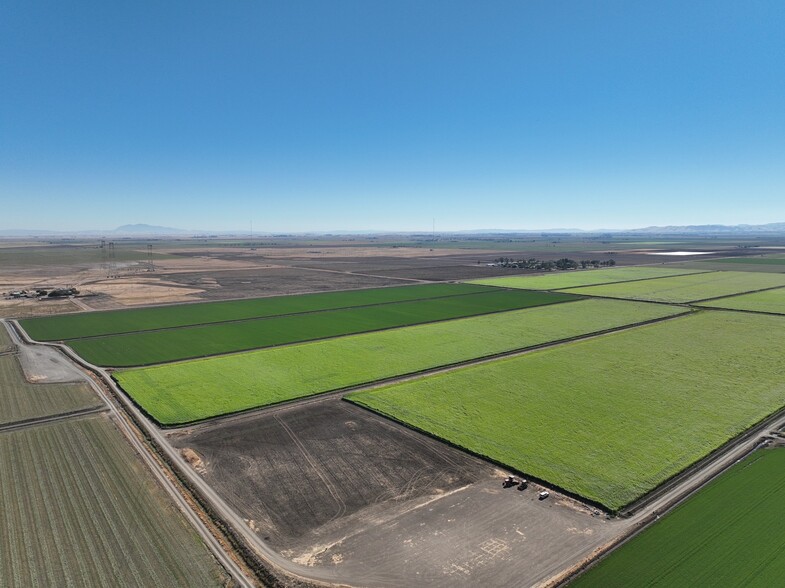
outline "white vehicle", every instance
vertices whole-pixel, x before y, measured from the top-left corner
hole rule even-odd
[[[549,491],[545,490],[538,492],[538,496],[539,500],[543,500],[547,498],[549,495]]]

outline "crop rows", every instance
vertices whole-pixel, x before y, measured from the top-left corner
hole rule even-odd
[[[0,586],[200,586],[219,585],[221,573],[199,539],[169,502],[106,417],[94,417],[40,426],[0,434],[0,526],[4,532],[0,545]]]
[[[690,316],[424,378],[348,396],[351,400],[439,437],[616,510],[638,498],[785,404],[785,355],[785,318],[734,312],[699,312]]]
[[[115,377],[127,393],[160,423],[169,425],[193,421],[458,362],[672,315],[684,309],[660,305],[604,300],[583,300],[569,303],[326,340],[317,342],[181,363],[117,372]]]
[[[677,303],[684,303],[737,294],[768,288],[785,286],[785,274],[719,271],[632,282],[628,282],[568,289],[567,291],[583,295]]]
[[[13,343],[4,325],[0,324],[0,353],[3,353],[12,350],[14,347]]]
[[[622,268],[567,271],[542,275],[528,275],[472,280],[472,284],[482,284],[491,286],[537,290],[556,290],[589,285],[611,283],[683,275],[700,272],[697,270],[692,270],[651,267],[624,267]]]
[[[430,322],[575,300],[574,295],[495,289],[489,292],[333,310],[251,320],[76,340],[68,343],[78,354],[92,363],[117,367],[147,365],[267,347]]]
[[[575,588],[649,586],[738,586],[767,588],[779,585],[785,575],[785,560],[782,556],[785,534],[782,523],[785,518],[785,449],[779,448],[755,453],[734,467],[664,518],[626,544],[571,585]]]
[[[31,384],[26,381],[17,359],[14,355],[0,356],[0,425],[22,420],[59,414],[67,412],[102,405],[99,397],[85,384]]]
[[[351,307],[355,306],[434,298],[491,291],[492,288],[467,284],[428,284],[420,285],[261,298],[244,300],[184,304],[156,307],[73,314],[24,320],[21,324],[32,338],[41,341],[54,341],[207,324]]]

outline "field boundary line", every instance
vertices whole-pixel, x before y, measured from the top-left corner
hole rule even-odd
[[[99,368],[88,363],[63,344],[33,342],[16,320],[0,320],[23,344],[48,346],[57,349],[88,374],[85,379],[106,405],[120,434],[131,446],[155,480],[171,498],[175,506],[204,542],[206,548],[238,586],[245,588],[254,588],[255,585],[224,547],[218,534],[211,530],[193,504],[204,506],[200,498],[184,480],[170,456],[162,446],[157,444],[153,426],[145,422],[143,418],[124,408],[129,406],[123,402],[124,395],[113,389],[111,379]],[[226,531],[224,520],[204,507],[204,516],[217,528]],[[242,553],[229,539],[229,543],[241,559],[245,560]],[[249,566],[255,574],[258,569]]]
[[[759,289],[742,292],[734,294],[712,297],[691,301],[687,304],[697,304],[705,302],[717,300],[750,294],[785,288],[785,285],[780,285],[778,286],[768,287]]]
[[[582,285],[583,286],[572,286],[565,288],[548,289],[544,291],[555,292],[561,292],[570,293],[568,290],[598,286],[602,286],[654,280],[666,279],[684,276],[712,273],[718,272],[723,270],[697,270],[686,273],[664,276],[656,276],[644,278],[637,278],[629,280]],[[626,267],[650,267],[648,266],[623,266],[619,269]]]
[[[214,303],[224,303],[266,299],[294,295],[305,295],[325,293],[325,290],[312,290],[291,294],[271,294],[267,296],[228,298],[213,300],[206,299],[156,303],[145,305],[131,306],[118,309],[92,309],[88,311],[77,310],[49,315],[13,318],[7,320],[26,320],[40,318],[46,318],[50,316],[62,316],[80,314],[87,312],[94,314],[114,312],[121,310],[131,310],[161,308],[169,308],[177,306],[185,306]],[[402,286],[395,284],[371,286],[356,288],[344,288],[328,291],[332,293],[393,288]],[[88,285],[106,281],[106,277],[85,282],[82,285]],[[245,271],[236,269],[218,269],[213,271],[220,272]],[[448,279],[442,281],[424,282],[428,284],[451,283]],[[160,272],[165,273],[201,273],[198,271],[186,271],[182,272]],[[276,269],[292,267],[290,266],[275,265]],[[38,280],[43,283],[48,280]]]
[[[23,429],[65,420],[69,420],[109,411],[109,406],[103,405],[101,406],[75,410],[57,414],[31,418],[15,421],[10,423],[0,424],[0,433]]]
[[[540,584],[543,588],[562,588],[600,563],[605,559],[653,525],[661,518],[670,513],[751,454],[758,450],[769,446],[769,441],[764,439],[759,441],[754,445],[745,449],[738,455],[734,455],[734,459],[720,465],[718,469],[709,471],[709,475],[704,478],[697,480],[697,484],[689,486],[679,491],[672,488],[669,491],[675,491],[676,495],[667,501],[664,507],[645,514],[641,520],[608,544],[571,568],[562,572],[544,583]],[[726,456],[716,456],[717,461],[725,457],[746,440],[742,439],[733,447],[727,449]],[[780,418],[785,416],[785,409],[777,412],[775,416]],[[701,470],[690,472],[694,476],[700,476]],[[711,464],[704,464],[704,469]],[[688,479],[684,484],[690,484]],[[779,425],[785,424],[782,420]],[[744,433],[740,435],[747,437]]]
[[[575,299],[555,301],[526,307],[488,311],[478,314],[431,320],[423,322],[385,327],[366,331],[362,331],[332,335],[316,338],[260,347],[255,347],[225,352],[190,357],[157,363],[138,364],[119,366],[101,366],[116,371],[127,370],[184,363],[192,361],[235,355],[265,350],[289,347],[303,344],[368,334],[415,327],[474,318],[510,312],[514,312],[576,302],[588,298],[575,295]],[[681,305],[662,303],[671,306],[679,306]],[[634,301],[639,303],[644,301]]]
[[[750,309],[729,308],[714,306],[708,306],[696,305],[696,308],[701,310],[744,313],[765,315],[766,316],[781,317],[779,318],[785,317],[785,311],[779,313],[771,311],[754,310]]]
[[[268,320],[296,316],[316,314],[359,308],[370,308],[412,302],[447,299],[483,294],[490,294],[496,291],[522,291],[519,289],[492,287],[496,289],[485,292],[471,292],[458,294],[442,295],[433,297],[373,303],[312,310],[246,318],[224,320],[213,322],[195,323],[191,324],[132,331],[128,331],[64,339],[58,340],[66,342],[92,340],[126,335],[161,332],[191,328],[208,327],[213,325],[232,324]],[[571,294],[575,297],[580,295]]]
[[[336,396],[344,396],[350,393],[368,390],[392,384],[406,382],[424,377],[491,362],[502,359],[519,356],[538,351],[603,336],[692,315],[697,310],[687,309],[682,312],[667,316],[591,332],[583,334],[501,352],[477,357],[369,381],[315,393],[274,403],[187,422],[170,425],[161,424],[145,411],[132,399],[130,400],[163,429],[168,431],[204,425],[209,425],[229,419],[248,416],[264,411],[270,412],[292,408],[296,405],[320,402]],[[130,398],[129,394],[123,390],[124,394]],[[115,380],[121,390],[121,385]]]

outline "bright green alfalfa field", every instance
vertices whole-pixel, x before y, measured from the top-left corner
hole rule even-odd
[[[420,379],[350,395],[349,399],[383,414],[617,511],[785,405],[785,317],[718,311],[703,311],[681,318]]]
[[[474,284],[482,284],[491,286],[537,290],[555,290],[583,286],[639,280],[691,274],[700,272],[700,270],[693,270],[651,267],[619,267],[621,268],[581,270],[569,271],[539,275],[527,275],[480,279],[470,281]]]
[[[735,466],[671,513],[625,545],[571,584],[572,588],[607,588],[723,586],[738,586],[767,588],[780,585],[785,574],[785,560],[782,556],[785,535],[785,448],[760,450]]]
[[[107,366],[123,367],[147,365],[248,350],[358,333],[530,307],[572,301],[578,298],[568,294],[497,289],[488,292],[322,311],[250,320],[75,340],[68,343],[78,354],[91,363]]]
[[[30,336],[39,341],[54,341],[200,325],[367,305],[445,297],[492,291],[490,287],[467,284],[426,284],[390,287],[227,301],[181,304],[155,307],[83,313],[27,319],[20,322]]]
[[[785,314],[785,288],[778,288],[769,290],[714,300],[709,302],[700,304],[707,307],[771,313],[778,314]]]
[[[683,303],[704,300],[770,288],[785,286],[785,274],[746,272],[717,271],[711,272],[630,282],[565,289],[564,291],[583,295],[675,303]]]
[[[604,300],[582,300],[567,303],[326,340],[317,342],[147,368],[118,371],[114,376],[128,394],[161,424],[170,425],[190,422],[458,362],[665,317],[684,312],[682,308],[642,303]]]

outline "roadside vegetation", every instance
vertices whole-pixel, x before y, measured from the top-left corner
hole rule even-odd
[[[482,284],[491,286],[537,290],[556,290],[580,286],[656,278],[688,274],[700,272],[697,270],[690,270],[653,267],[624,267],[620,268],[569,272],[554,274],[525,276],[513,276],[497,278],[486,278],[472,281],[473,284]]]
[[[171,425],[194,421],[444,365],[569,338],[681,313],[685,309],[660,305],[604,300],[581,300],[576,302],[545,306],[510,312],[352,336],[304,344],[141,369],[119,371],[113,375],[126,392],[159,423]]]
[[[781,286],[785,286],[785,274],[741,272],[717,271],[712,272],[633,282],[629,282],[568,289],[572,293],[585,295],[676,303],[684,303],[704,300]]]
[[[350,395],[350,400],[477,453],[618,511],[785,404],[785,357],[780,353],[785,344],[785,318],[732,312],[711,311],[515,357]]]
[[[741,586],[766,588],[779,585],[785,575],[785,560],[782,556],[785,532],[781,523],[785,518],[785,449],[777,448],[756,452],[724,474],[704,489],[569,585],[575,588],[649,586]]]
[[[0,522],[4,537],[0,544],[0,586],[219,586],[224,584],[223,573],[194,532],[158,486],[106,416],[96,416],[31,427],[20,430],[0,433]]]
[[[251,320],[111,336],[70,341],[69,345],[82,357],[95,364],[118,367],[147,365],[208,356],[404,326],[577,300],[574,295],[495,289],[490,292],[392,303]]]
[[[92,389],[86,384],[79,383],[69,384],[32,384],[27,382],[17,359],[14,355],[0,356],[0,425],[29,419],[49,416],[77,410],[101,406],[102,402]]]
[[[24,320],[21,324],[32,338],[41,341],[55,341],[97,336],[233,321],[368,305],[443,297],[491,291],[491,288],[468,284],[426,284],[420,285],[357,290],[215,302],[194,303],[144,308],[84,313]]]

